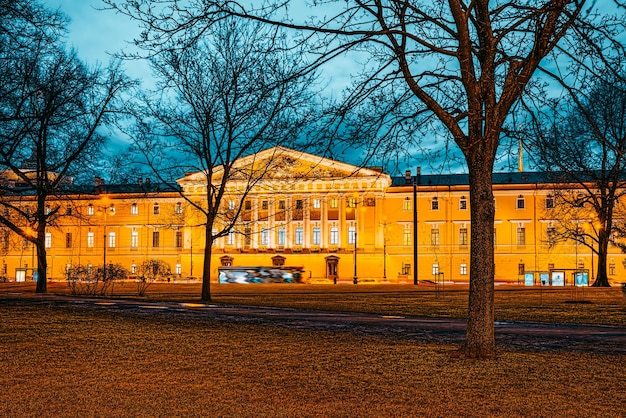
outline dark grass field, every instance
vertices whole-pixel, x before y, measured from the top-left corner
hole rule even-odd
[[[0,284],[0,417],[127,417],[131,416],[316,417],[467,417],[626,417],[626,357],[592,353],[500,351],[495,360],[470,361],[453,357],[455,346],[422,344],[411,340],[367,336],[346,332],[338,333],[183,318],[160,312],[148,315],[88,309],[79,304],[63,307],[42,303],[2,304],[2,295],[37,299],[32,285]],[[410,315],[464,316],[468,290],[455,287],[437,295],[433,289],[380,286],[339,287],[306,285],[297,289],[281,286],[214,286],[214,303],[272,305]],[[503,318],[590,323],[624,323],[626,304],[619,289],[585,289],[585,296],[570,289],[555,290],[499,289],[496,294],[496,314]],[[153,284],[145,299],[162,300],[199,301],[199,284]],[[133,283],[116,286],[116,297],[133,298]],[[50,293],[67,294],[64,283],[52,283]]]

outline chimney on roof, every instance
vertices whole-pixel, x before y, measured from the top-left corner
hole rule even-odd
[[[96,193],[101,193],[104,191],[104,187],[105,183],[104,179],[97,176],[95,177],[94,178],[94,186]]]
[[[410,170],[406,170],[405,173],[405,183],[407,184],[411,184],[411,172]]]
[[[145,179],[145,183],[146,187],[150,187],[151,181],[150,183],[150,178],[146,177]]]
[[[141,187],[143,186],[143,182],[142,178],[139,178],[138,181],[138,186]]]

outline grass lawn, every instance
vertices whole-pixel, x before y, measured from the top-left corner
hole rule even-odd
[[[75,304],[72,308],[40,304],[13,305],[0,303],[0,417],[140,416],[311,417],[449,417],[626,417],[626,357],[593,354],[500,352],[496,359],[483,361],[460,360],[449,355],[458,347],[422,344],[404,339],[378,338],[352,334],[300,330],[180,318],[158,311],[144,315],[87,309]],[[439,297],[432,291],[390,287],[360,286],[356,294],[353,287],[305,286],[296,291],[286,286],[239,287],[214,286],[215,303],[244,303],[392,313],[464,316],[467,289],[451,289]],[[584,299],[566,289],[553,293],[505,289],[496,293],[498,315],[529,319],[556,318],[577,322],[605,322],[602,310],[624,322],[626,305],[619,289],[585,289]],[[198,300],[199,285],[158,285],[148,289],[148,299]],[[7,292],[32,292],[31,288],[0,284],[0,294]],[[117,287],[118,296],[131,297],[132,284]],[[62,284],[52,284],[50,292],[63,293]]]

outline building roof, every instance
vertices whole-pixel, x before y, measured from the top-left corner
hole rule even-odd
[[[492,180],[494,185],[519,184],[535,184],[558,183],[566,182],[566,177],[562,173],[540,172],[498,172],[492,174]],[[469,174],[423,174],[419,176],[417,184],[421,186],[461,186],[469,184]],[[396,176],[392,178],[392,187],[396,187],[412,185],[417,176],[411,176],[410,180],[404,176]]]

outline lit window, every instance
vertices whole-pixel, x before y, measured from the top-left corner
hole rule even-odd
[[[313,199],[313,208],[316,209],[320,209],[321,207],[321,199]]]
[[[349,198],[347,202],[347,206],[350,208],[356,208],[357,204],[357,200],[354,198]]]
[[[89,248],[93,248],[95,244],[95,237],[94,232],[89,231],[87,234],[87,247]]]
[[[460,275],[467,275],[467,264],[465,263],[461,263],[460,266]]]
[[[137,270],[137,265],[133,263],[132,265],[131,263],[131,274],[136,274]]]
[[[131,232],[131,248],[138,248],[139,246],[139,234],[136,228],[133,228]]]
[[[138,215],[138,207],[137,203],[133,203],[131,206],[131,215]]]
[[[320,227],[313,227],[312,234],[312,244],[315,245],[320,245],[321,241],[321,231]]]
[[[114,215],[116,213],[116,209],[114,204],[111,204],[109,208],[109,212]]]
[[[179,263],[175,265],[175,274],[179,274],[178,275],[182,274],[182,265]]]
[[[411,211],[412,209],[412,201],[407,197],[403,202],[403,211]]]
[[[116,246],[116,233],[114,232],[109,232],[108,237],[108,247],[111,248],[115,248]]]
[[[48,232],[46,232],[45,235],[45,247],[47,248],[51,248],[52,246],[52,234]]]
[[[338,208],[338,199],[336,198],[331,198],[330,201],[330,208],[334,209]]]
[[[432,265],[432,275],[437,276],[438,276],[440,272],[439,271],[439,264],[435,263],[433,264]]]
[[[95,215],[94,214],[94,206],[91,204],[89,204],[88,207],[87,212],[89,216]]]
[[[182,214],[183,212],[183,207],[181,202],[177,202],[175,206],[175,214]]]
[[[269,230],[267,229],[262,229],[261,232],[260,240],[260,244],[266,246],[269,244]]]
[[[303,245],[304,240],[303,233],[303,228],[301,227],[296,227],[295,232],[295,245]]]
[[[278,231],[278,245],[281,246],[282,246],[286,245],[286,229],[284,228],[279,228]]]
[[[228,209],[231,210],[235,210],[235,201],[231,200],[229,201],[228,202]]]
[[[356,241],[356,227],[354,226],[349,226],[348,231],[348,244],[354,245]]]
[[[235,244],[235,235],[233,231],[230,231],[228,234],[227,240],[227,244],[232,246],[233,245]]]
[[[518,227],[516,231],[516,239],[517,245],[525,245],[526,243],[526,232],[524,227]]]
[[[330,228],[330,245],[338,245],[339,243],[339,231],[338,227],[334,226]]]
[[[408,246],[412,245],[413,241],[412,236],[412,231],[410,227],[409,226],[405,226],[405,228],[403,230],[403,244],[404,246]]]

